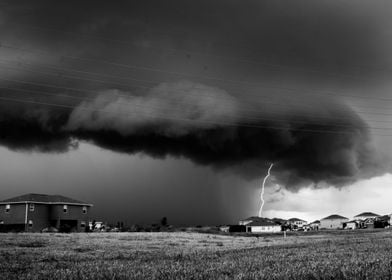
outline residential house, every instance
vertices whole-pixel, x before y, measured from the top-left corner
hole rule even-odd
[[[85,231],[88,226],[90,208],[92,204],[87,203],[60,195],[33,194],[31,193],[0,201],[0,231],[19,231],[38,232],[50,227],[54,227],[62,231]]]
[[[345,222],[346,224],[349,220],[348,218],[335,214],[334,214],[320,220],[320,229],[343,229],[345,226]]]
[[[292,229],[296,229],[303,228],[307,223],[307,221],[297,218],[291,218],[287,220],[287,224],[289,224],[290,225]]]
[[[280,232],[281,230],[281,225],[278,224],[274,222],[265,220],[266,221],[253,221],[245,225],[246,229],[246,232],[257,233],[269,233]]]

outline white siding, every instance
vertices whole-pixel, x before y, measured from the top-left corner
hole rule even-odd
[[[277,232],[281,231],[281,226],[277,225],[278,226],[250,226],[251,230],[251,232],[259,233],[260,232]]]

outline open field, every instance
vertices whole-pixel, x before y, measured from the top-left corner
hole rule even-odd
[[[221,235],[184,232],[162,233],[132,233],[48,234],[0,234],[0,279],[7,279],[257,279],[392,279],[392,230],[380,230],[378,231],[323,231],[315,233],[289,233],[285,240],[281,234],[256,237]]]

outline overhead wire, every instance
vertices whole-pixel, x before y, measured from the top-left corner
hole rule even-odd
[[[172,120],[185,122],[190,123],[198,123],[214,125],[227,126],[241,127],[256,128],[262,128],[276,130],[293,131],[297,131],[313,133],[343,134],[361,133],[357,128],[355,131],[339,130],[313,129],[299,128],[293,128],[288,126],[284,127],[284,126],[259,125],[238,123],[222,122],[199,120],[194,120],[175,117],[176,118],[171,117],[156,115],[148,115],[144,114],[143,116],[157,119],[168,120]],[[0,100],[16,102],[21,103],[25,103],[50,106],[63,108],[70,109],[74,109],[76,107],[57,103],[18,99],[16,98],[0,97]],[[122,117],[136,115],[131,112],[124,113],[104,110],[98,108],[94,108],[82,106],[78,106],[78,109],[90,111],[95,112],[100,112],[108,114],[113,114],[118,117]],[[392,136],[392,134],[376,134],[382,136]]]
[[[49,87],[57,89],[74,90],[79,92],[83,92],[96,94],[98,92],[94,91],[83,90],[75,88],[56,86],[48,84],[42,83],[35,83],[31,82],[12,79],[0,78],[0,80],[9,81],[14,83],[25,84],[43,87]],[[51,92],[36,91],[29,89],[29,90],[17,88],[7,87],[2,87],[2,89],[21,91],[35,93],[39,94],[56,96],[75,99],[83,101],[88,100],[93,101],[94,99],[87,97],[82,97],[71,95],[60,94]],[[238,110],[244,113],[260,113],[260,110],[251,110],[247,108],[242,108],[242,107]],[[331,120],[336,121],[336,118],[332,119],[319,116],[311,115],[311,117],[317,119],[327,121]],[[258,120],[266,120],[266,118],[253,115],[251,118],[247,117],[247,119]],[[328,125],[331,125],[347,127],[347,123],[328,123]],[[314,121],[308,120],[305,122],[316,124],[325,125],[325,123],[318,123]],[[130,95],[116,94],[116,96],[127,98],[131,97]],[[153,98],[158,99],[162,99],[167,101],[167,98],[163,98],[159,96],[153,96]],[[273,120],[279,121],[283,121],[282,119],[272,118],[268,118],[268,120],[275,121]],[[186,105],[187,103],[183,101],[180,103]],[[267,113],[273,115],[275,112],[269,112]],[[274,114],[277,115],[282,118],[282,114]],[[121,104],[126,106],[131,105],[128,103],[126,104]],[[187,105],[193,105],[192,103]]]
[[[355,128],[359,129],[361,128],[354,125],[347,124],[323,123],[315,122],[311,120],[302,121],[297,119],[288,119],[270,118],[262,116],[256,116],[250,117],[245,115],[241,115],[240,121],[247,121],[251,122],[258,121],[263,121],[282,122],[286,124],[292,124],[315,125],[328,127]],[[95,100],[94,98],[84,97],[71,96],[64,94],[58,94],[50,92],[45,92],[36,90],[15,88],[9,87],[0,87],[0,90],[9,90],[18,92],[31,93],[35,93],[48,96],[57,97],[68,98],[77,100],[82,101],[87,101],[94,102]],[[128,107],[131,106],[149,110],[153,109],[159,111],[167,108],[163,107],[160,107],[135,103],[128,102],[128,103],[115,101],[115,105],[124,106]],[[380,130],[388,130],[390,128],[380,127],[376,127],[364,126],[368,128]],[[187,105],[185,104],[178,104],[181,105]]]
[[[151,86],[146,86],[123,84],[117,83],[100,79],[94,79],[77,76],[65,74],[56,74],[58,73],[40,71],[36,69],[33,70],[24,68],[19,64],[18,67],[6,66],[2,66],[10,69],[19,70],[21,67],[23,71],[34,73],[38,73],[64,79],[73,79],[101,83],[105,84],[109,84],[126,87],[131,87],[147,89],[151,89]],[[274,102],[270,100],[272,96],[266,96],[262,93],[263,94],[257,95],[258,100],[264,98],[268,100],[259,103],[263,103],[274,106],[283,107],[287,106],[287,104],[280,102]],[[388,116],[392,114],[388,113],[380,112],[376,112],[358,111],[357,109],[356,113],[375,115]],[[290,100],[290,106],[297,105],[301,108],[312,108],[308,105],[309,101],[305,104],[301,102],[296,103],[295,100]],[[201,91],[197,95],[203,95],[211,98],[208,93],[209,92]],[[88,73],[92,75],[99,74],[99,73],[84,71],[82,72]],[[361,109],[370,109],[367,107],[356,106]],[[390,108],[378,108],[387,110]],[[59,68],[57,69],[61,70],[65,70],[65,69]],[[172,92],[177,92],[179,91],[172,90]],[[247,100],[246,96],[245,98],[240,98]],[[167,98],[171,98],[168,95]],[[1,60],[0,58],[0,63],[2,63]],[[67,69],[68,70],[74,70],[72,69]],[[110,75],[113,77],[115,75]],[[69,87],[65,89],[70,89]]]
[[[191,50],[179,48],[157,47],[151,45],[139,44],[134,42],[110,38],[104,36],[83,32],[78,32],[58,29],[51,27],[47,27],[35,25],[27,24],[22,24],[18,23],[13,25],[22,26],[27,29],[45,30],[58,33],[69,34],[81,38],[85,37],[103,40],[109,42],[139,48],[162,51],[173,52],[181,52],[187,54],[191,54],[199,56],[210,57],[214,57],[221,60],[234,61],[250,64],[276,68],[283,68],[297,71],[301,71],[307,73],[319,73],[331,76],[364,80],[364,77],[359,77],[354,75],[338,73],[334,72],[327,72],[322,70],[316,69],[312,69],[295,66],[286,65],[275,63],[268,63],[253,59],[245,58],[246,57],[231,56]],[[362,67],[353,67],[353,69],[362,69]],[[250,49],[249,47],[243,48],[241,49]],[[276,70],[269,69],[269,71],[274,71]],[[253,54],[258,53],[253,51]],[[380,71],[378,68],[376,71]],[[370,78],[365,80],[371,80]]]
[[[57,67],[50,65],[34,65],[30,63],[24,62],[18,62],[17,65],[19,67],[6,66],[2,66],[11,69],[17,69],[22,68],[26,71],[31,72],[38,72],[46,75],[50,75],[58,77],[69,78],[95,82],[111,84],[119,86],[130,87],[142,88],[147,89],[151,89],[151,86],[137,85],[133,85],[114,82],[110,81],[100,80],[88,78],[83,78],[79,76],[73,76],[48,72],[43,72],[36,69],[32,70],[24,68],[22,65],[52,69],[63,71],[67,71],[97,76],[104,77],[110,77],[118,79],[125,79],[140,82],[149,83],[155,85],[160,81],[156,81],[141,79],[137,79],[130,77],[129,78],[120,76],[103,74],[89,71],[83,71],[75,69],[69,68]],[[0,63],[14,63],[14,61],[0,59]],[[264,97],[263,93],[255,95],[256,94],[248,94],[251,96],[256,96],[257,98]],[[379,100],[386,101],[391,101],[392,103],[392,98],[383,98]],[[338,96],[345,97],[352,97],[354,96],[340,95]],[[372,97],[364,97],[362,96],[357,98],[364,98],[369,99]],[[382,108],[378,108],[379,109],[385,109],[387,110],[392,108]],[[265,98],[271,99],[270,95]],[[198,94],[206,94],[201,92]],[[361,107],[364,108],[370,108],[368,107]],[[299,92],[298,94],[304,94]],[[371,99],[377,99],[376,97]]]
[[[290,92],[294,92],[301,95],[312,95],[331,96],[353,98],[373,100],[376,99],[382,101],[392,101],[392,98],[376,97],[371,97],[355,95],[350,95],[342,94],[330,91],[315,89],[308,90],[296,88],[279,86],[277,85],[269,85],[247,81],[234,80],[217,77],[213,77],[209,76],[192,74],[175,71],[171,71],[153,67],[139,66],[138,65],[126,64],[108,60],[102,59],[98,59],[74,56],[64,54],[60,56],[66,58],[75,60],[86,61],[105,64],[124,68],[145,71],[155,72],[172,75],[183,77],[193,78],[205,80],[210,80],[223,83],[237,84],[243,86],[251,87],[255,89],[260,88],[266,88],[284,90]],[[24,48],[14,46],[2,43],[0,44],[0,48],[8,48],[41,55],[46,55],[50,51],[44,50],[35,50]],[[299,89],[302,92],[298,92]]]

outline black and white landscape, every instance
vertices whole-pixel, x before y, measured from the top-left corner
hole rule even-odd
[[[52,1],[0,0],[0,233],[0,279],[280,279],[371,279],[392,277],[390,229],[392,184],[392,112],[392,3],[384,0],[331,1],[197,0]],[[277,268],[275,263],[283,259],[286,265]],[[87,260],[82,266],[72,260]]]

